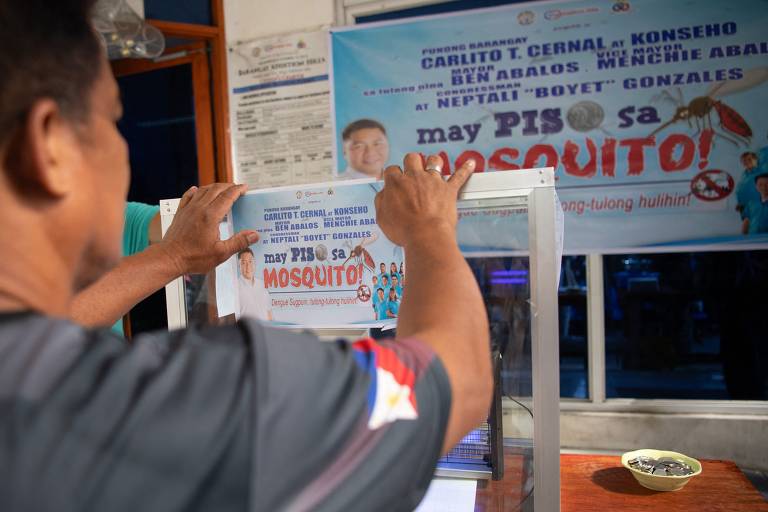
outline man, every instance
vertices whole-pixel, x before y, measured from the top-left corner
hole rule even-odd
[[[386,271],[386,267],[385,263],[381,262],[380,265],[380,272],[378,276],[379,282],[383,282],[382,281],[385,277],[388,278],[389,276],[387,272]]]
[[[375,320],[383,320],[387,319],[386,313],[388,306],[388,302],[385,296],[383,288],[378,288],[374,302]]]
[[[232,326],[155,333],[137,337],[130,346],[108,330],[88,330],[67,320],[73,296],[118,263],[128,177],[127,148],[115,125],[120,113],[119,93],[103,52],[89,25],[90,0],[0,0],[0,201],[0,501],[0,510],[218,511],[253,510],[411,510],[427,489],[436,460],[487,415],[492,386],[487,319],[479,289],[456,244],[456,196],[475,167],[468,162],[447,181],[424,169],[419,155],[408,154],[403,166],[385,170],[383,189],[376,197],[377,218],[382,231],[405,250],[412,273],[400,310],[397,341],[363,340],[350,344],[321,343],[310,335],[274,330],[248,319]],[[215,251],[174,244],[175,234],[168,233],[168,262],[178,270],[193,271],[256,241],[255,233],[219,241],[218,224],[244,188],[219,184],[185,194],[178,208],[207,212],[196,225],[198,243]],[[437,295],[429,288],[446,272],[452,276],[452,287]],[[457,301],[461,301],[463,315],[443,315]]]
[[[387,302],[386,318],[390,319],[397,318],[399,309],[399,298],[396,294],[394,288],[390,288],[389,295]]]
[[[390,287],[389,279],[388,278],[388,274],[384,274],[381,279],[381,287],[384,291],[386,297],[387,296],[389,295]]]
[[[383,170],[389,159],[389,146],[386,131],[382,124],[374,120],[368,119],[361,119],[351,123],[342,131],[343,151],[344,158],[347,162],[347,168],[340,178],[345,179],[380,178]]]
[[[743,234],[759,234],[768,233],[768,161],[765,161],[754,174],[754,187],[758,194],[758,198],[748,203],[745,208],[745,212],[742,230]]]
[[[751,202],[759,199],[759,195],[754,186],[754,177],[758,164],[758,155],[750,151],[742,153],[740,157],[740,161],[744,169],[743,173],[736,187],[736,196],[737,202],[736,209],[739,213],[743,222],[746,218],[746,207]]]
[[[273,320],[271,305],[271,300],[262,280],[255,276],[254,254],[250,248],[246,248],[238,254],[240,274],[238,281],[238,294],[240,306],[240,312],[239,317],[247,316],[261,320]]]
[[[402,288],[399,283],[399,278],[397,273],[393,273],[392,276],[392,281],[390,290],[395,292],[398,298],[402,296]]]

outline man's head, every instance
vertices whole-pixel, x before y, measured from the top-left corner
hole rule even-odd
[[[387,286],[389,281],[388,282],[388,278],[385,274],[383,277],[382,275],[382,285]]]
[[[374,286],[376,286],[378,283],[378,277],[374,275],[373,277],[372,275],[372,281]]]
[[[241,274],[246,280],[252,280],[254,276],[254,256],[252,251],[250,248],[246,248],[238,254],[239,265]]]
[[[754,152],[745,152],[740,155],[740,161],[742,165],[745,169],[752,169],[756,167],[758,163],[758,155]]]
[[[397,286],[399,281],[398,276],[395,272],[392,276],[392,284],[393,286]]]
[[[768,172],[760,175],[755,178],[755,186],[757,190],[761,196],[761,200],[764,201],[768,200]]]
[[[360,119],[349,124],[342,132],[343,152],[345,158],[352,169],[372,177],[379,177],[389,158],[389,147],[385,128],[379,122],[369,119]]]
[[[116,126],[122,110],[117,85],[113,78],[102,47],[90,25],[90,10],[95,0],[26,0],[22,1],[0,0],[0,165],[0,202],[5,220],[3,228],[22,230],[13,234],[24,237],[19,243],[35,244],[37,251],[48,254],[48,265],[60,273],[59,279],[74,291],[86,286],[117,263],[121,255],[121,237],[129,175],[127,147]]]
[[[383,299],[384,297],[384,292],[383,288],[378,288],[377,290],[377,294],[380,299]]]
[[[385,272],[386,274],[386,266],[384,262],[380,263],[380,273],[384,274]]]

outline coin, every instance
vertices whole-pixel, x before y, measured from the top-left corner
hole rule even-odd
[[[571,106],[568,110],[566,117],[567,122],[570,128],[578,132],[587,132],[600,126],[605,119],[605,113],[601,105],[592,101],[580,101]]]

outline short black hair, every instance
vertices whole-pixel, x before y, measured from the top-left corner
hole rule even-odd
[[[342,140],[348,140],[354,132],[363,129],[379,129],[386,136],[386,131],[383,125],[377,121],[370,119],[359,119],[347,125],[342,132]]]
[[[64,117],[72,121],[84,121],[90,113],[90,92],[100,73],[104,50],[91,25],[91,13],[95,0],[0,0],[0,146],[7,142],[19,123],[23,122],[36,101],[48,97],[57,103]]]
[[[250,256],[254,256],[254,254],[252,250],[249,247],[242,250],[238,253],[238,260],[240,260],[242,256],[242,255],[247,254],[245,253],[252,255]]]

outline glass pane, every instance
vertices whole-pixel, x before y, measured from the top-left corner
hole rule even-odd
[[[510,489],[510,498],[520,510],[532,506],[533,472],[533,429],[531,323],[529,257],[523,253],[529,247],[528,230],[528,206],[526,196],[502,199],[504,206],[460,207],[459,242],[478,283],[484,298],[490,326],[492,351],[502,354],[500,371],[502,394],[507,400],[504,412],[504,445],[508,459],[506,471],[519,472],[518,485]],[[463,441],[457,448],[462,449]]]
[[[586,256],[564,256],[562,260],[561,275],[558,297],[559,307],[560,359],[560,396],[564,398],[576,398],[585,399],[589,397],[588,380],[587,307]]]
[[[192,70],[190,65],[181,65],[117,78],[120,89],[125,113],[118,126],[129,145],[131,172],[131,180],[128,200],[157,205],[161,199],[180,197],[190,186],[198,184],[194,100],[192,82]]]
[[[738,252],[723,252],[604,256],[607,396],[632,398],[766,400],[768,396],[768,321],[765,296],[768,285],[768,251]]]
[[[144,0],[145,17],[148,19],[155,19],[167,21],[188,23],[202,25],[212,25],[211,4],[210,0],[188,0],[184,2],[171,2],[164,0]]]

